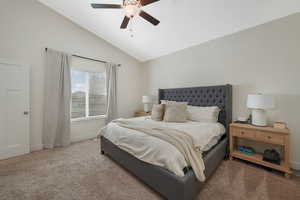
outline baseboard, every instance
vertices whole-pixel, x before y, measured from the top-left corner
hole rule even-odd
[[[291,164],[291,168],[296,170],[300,171],[300,162],[292,161],[289,163]]]
[[[39,143],[41,144],[36,144],[30,145],[30,152],[39,151],[43,149],[43,144]]]

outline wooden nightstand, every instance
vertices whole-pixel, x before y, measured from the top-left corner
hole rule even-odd
[[[284,172],[285,177],[289,177],[291,173],[289,162],[289,129],[277,129],[270,127],[259,127],[247,124],[232,123],[230,126],[230,159],[237,158],[245,160],[258,164],[278,170]],[[268,162],[262,160],[262,154],[258,153],[254,153],[253,155],[247,155],[240,153],[236,150],[236,138],[241,138],[250,140],[258,142],[279,145],[282,147],[283,151],[282,160],[280,165],[275,164]]]
[[[151,112],[147,112],[149,113],[142,111],[137,111],[139,112],[135,112],[134,117],[139,117],[146,116],[150,116],[151,114]]]

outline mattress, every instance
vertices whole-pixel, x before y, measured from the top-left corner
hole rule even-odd
[[[162,167],[181,177],[184,177],[184,169],[189,167],[183,155],[172,145],[155,137],[152,137],[142,132],[121,127],[114,123],[109,123],[102,133],[102,136],[109,140],[120,148],[134,156],[142,161]],[[174,123],[150,120],[150,117],[141,117],[137,118],[132,118],[127,120],[132,120],[145,121],[145,123],[155,124],[161,126],[179,130],[192,137],[194,145],[198,147],[203,153],[210,150],[219,140],[226,131],[223,125],[219,123],[205,123],[189,121],[184,123]]]

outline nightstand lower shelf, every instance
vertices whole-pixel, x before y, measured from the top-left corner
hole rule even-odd
[[[232,152],[231,157],[233,157],[245,160],[262,165],[266,167],[269,167],[283,172],[287,173],[286,175],[291,173],[290,169],[285,167],[283,162],[279,165],[264,161],[263,162],[263,157],[262,155],[258,153],[254,153],[253,155],[246,155],[239,152],[235,150],[236,151]]]

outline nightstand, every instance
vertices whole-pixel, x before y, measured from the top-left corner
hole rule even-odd
[[[284,172],[285,177],[289,177],[291,173],[289,162],[289,129],[276,129],[272,127],[260,127],[247,124],[232,123],[230,126],[230,159],[237,158],[251,162]],[[263,161],[261,153],[255,153],[251,155],[246,155],[241,153],[236,150],[236,142],[237,138],[241,138],[254,141],[256,142],[273,144],[281,146],[283,151],[282,159],[279,165],[264,161]]]
[[[151,115],[151,112],[137,111],[139,112],[135,112],[134,117],[138,117],[149,116]]]

